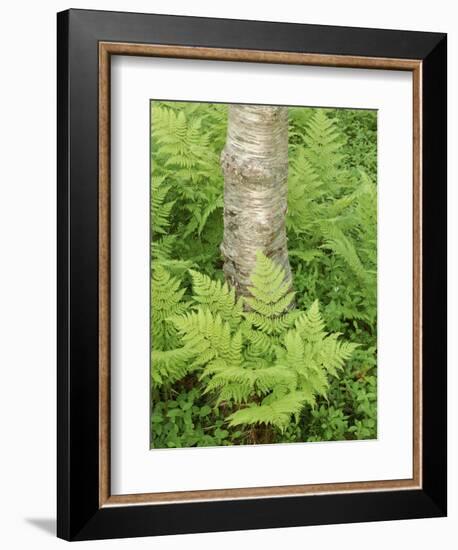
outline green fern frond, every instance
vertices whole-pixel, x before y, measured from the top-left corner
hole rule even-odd
[[[257,251],[255,268],[250,277],[252,285],[248,288],[253,298],[248,298],[247,301],[251,308],[257,311],[256,307],[263,307],[259,304],[275,307],[278,302],[283,299],[289,294],[289,301],[286,305],[279,306],[275,314],[280,315],[293,299],[294,293],[289,293],[290,287],[290,283],[285,280],[285,273],[281,265],[277,264],[269,258],[264,255],[261,251]]]
[[[285,271],[282,267],[264,255],[261,251],[257,251],[255,268],[250,278],[252,284],[249,288],[251,296],[244,298],[251,310],[244,314],[246,319],[255,327],[268,334],[278,334],[293,324],[295,313],[287,311],[293,305],[294,293],[290,291],[290,284],[286,279]]]
[[[207,384],[205,393],[234,384],[242,386],[241,399],[238,403],[248,401],[249,397],[254,393],[266,394],[274,390],[279,386],[290,387],[295,384],[296,381],[294,373],[277,365],[261,367],[235,366],[228,366],[224,361],[215,361],[210,363],[204,370],[201,378],[211,377],[211,379]],[[221,396],[219,396],[217,403],[221,402]]]
[[[160,261],[170,260],[172,253],[172,251],[176,243],[176,235],[164,235],[159,239],[151,242],[151,257]]]
[[[278,348],[277,353],[278,364],[295,372],[297,376],[297,389],[307,394],[309,403],[313,403],[316,395],[324,395],[328,387],[329,383],[327,375],[336,375],[338,369],[342,368],[344,364],[351,356],[358,344],[338,340],[339,333],[329,335],[324,331],[325,325],[319,310],[319,304],[316,300],[296,321],[295,328],[290,330],[285,334],[283,342],[284,348]]]
[[[181,288],[179,279],[170,275],[162,265],[154,263],[153,268],[151,286],[151,338],[152,342],[151,363],[151,375],[154,384],[159,387],[165,384],[170,385],[188,373],[188,367],[186,361],[186,354],[184,350],[174,350],[178,343],[178,333],[169,319],[170,315],[180,315],[187,309],[187,303],[183,301],[185,289]]]
[[[339,334],[335,333],[328,336],[324,339],[318,355],[320,361],[326,371],[335,376],[338,370],[343,368],[345,363],[352,355],[354,351],[360,344],[343,341],[338,341]]]
[[[152,178],[151,189],[151,218],[153,235],[166,233],[166,232],[170,225],[170,219],[171,211],[175,201],[166,201],[166,199],[170,189],[167,185],[163,183],[163,178]]]
[[[326,181],[330,181],[336,174],[339,165],[343,158],[341,151],[344,141],[335,124],[326,114],[326,110],[318,109],[308,123],[304,139],[306,146],[305,155],[319,176]]]
[[[279,317],[275,317],[271,318],[256,312],[247,312],[244,314],[246,319],[255,327],[264,333],[271,336],[275,336],[280,334],[289,328],[294,325],[295,320],[299,313],[294,311],[285,314]]]
[[[353,272],[361,281],[366,282],[367,280],[367,273],[360,259],[352,241],[346,236],[338,226],[330,224],[325,224],[323,227],[323,233],[325,236],[326,240],[322,247],[326,249],[331,250],[342,258]]]
[[[295,327],[297,331],[304,340],[304,341],[313,343],[322,340],[327,334],[324,332],[325,324],[319,310],[319,304],[318,300],[315,300],[307,311],[302,312],[296,320],[295,323]]]
[[[177,344],[176,331],[169,318],[173,315],[180,315],[187,309],[187,304],[183,299],[185,289],[180,287],[180,280],[172,276],[159,264],[153,264],[153,268],[151,286],[151,332],[153,349],[158,350],[166,350],[174,348]]]
[[[157,388],[165,384],[170,385],[179,380],[189,373],[190,369],[187,360],[190,355],[189,351],[185,348],[177,348],[179,349],[165,351],[153,349],[151,355],[151,374],[153,382]]]
[[[196,311],[186,313],[175,317],[172,320],[181,337],[183,344],[190,349],[194,350],[194,365],[205,365],[215,359],[220,359],[229,364],[237,364],[241,362],[239,340],[240,336],[231,336],[230,324],[224,321],[219,313],[214,316],[210,310],[201,308]]]
[[[246,352],[248,360],[255,360],[260,357],[268,358],[272,355],[275,345],[278,344],[278,339],[274,338],[268,333],[253,329],[253,324],[247,320],[242,326],[243,334],[244,338],[249,346]]]
[[[229,287],[227,283],[222,283],[219,281],[212,281],[209,277],[194,270],[190,270],[193,284],[194,299],[200,308],[207,308],[214,314],[219,314],[223,320],[228,322],[233,328],[240,324],[242,318],[243,302],[242,298],[237,299],[235,293],[235,289]]]
[[[193,116],[188,119],[184,109],[175,110],[153,102],[152,122],[153,134],[152,132],[153,147],[157,147],[165,158],[164,163],[165,167],[176,167],[189,170],[189,174],[193,177],[192,169],[208,169],[212,166],[209,157],[212,153],[209,149],[209,135],[202,131],[202,118]]]
[[[239,383],[229,382],[222,380],[215,381],[211,379],[204,393],[218,391],[218,397],[215,404],[217,407],[223,404],[234,404],[239,405],[248,401],[251,393],[251,388],[243,385]]]
[[[307,401],[306,395],[301,392],[292,392],[281,398],[268,404],[255,405],[241,409],[230,415],[228,419],[230,426],[260,424],[271,425],[276,427],[283,431],[290,423],[291,416],[299,414]]]
[[[293,231],[297,234],[307,233],[315,225],[318,213],[319,203],[324,193],[322,187],[323,181],[320,179],[307,158],[305,157],[303,147],[296,151],[290,164],[288,175],[288,195],[287,199],[288,203],[286,222],[287,229]]]

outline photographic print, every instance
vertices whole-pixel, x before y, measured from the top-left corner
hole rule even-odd
[[[85,10],[59,12],[57,23],[57,535],[64,540],[88,540],[442,517],[447,515],[447,266],[447,35],[442,33]]]
[[[150,445],[152,449],[377,439],[377,110],[207,103],[151,100],[151,122],[151,241],[151,422]]]

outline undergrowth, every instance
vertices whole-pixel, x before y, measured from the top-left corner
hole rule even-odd
[[[224,280],[219,249],[223,230],[223,178],[218,160],[226,138],[227,106],[219,104],[151,102],[151,176],[151,444],[152,448],[363,439],[377,437],[376,284],[377,191],[376,186],[376,112],[340,109],[289,108],[289,163],[287,229],[289,254],[293,275],[293,290],[285,284],[282,269],[258,251],[256,268],[252,275],[251,298],[238,299]]]

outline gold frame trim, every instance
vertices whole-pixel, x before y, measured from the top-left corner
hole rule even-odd
[[[422,371],[421,358],[422,324],[421,287],[422,281],[422,245],[421,238],[422,216],[422,169],[421,165],[422,107],[422,61],[413,59],[381,58],[251,50],[108,42],[99,42],[99,285],[99,507],[112,506],[210,501],[307,495],[421,489],[422,485],[422,427]],[[163,57],[190,59],[286,64],[411,71],[413,76],[413,310],[413,479],[301,485],[157,493],[111,495],[110,490],[110,82],[111,78],[110,69],[112,55]]]

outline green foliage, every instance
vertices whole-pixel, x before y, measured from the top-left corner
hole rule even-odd
[[[351,332],[371,332],[366,344],[373,344],[376,328],[376,244],[377,196],[376,185],[370,175],[361,169],[349,168],[348,156],[355,156],[354,145],[342,138],[338,128],[341,112],[348,119],[347,110],[326,110],[318,109],[310,116],[308,128],[294,130],[295,140],[290,146],[290,173],[288,183],[288,212],[287,221],[290,257],[295,276],[295,286],[304,290],[303,304],[307,305],[317,298],[326,305],[324,313],[328,326],[349,336]],[[375,112],[351,111],[354,117],[362,116],[366,119],[375,120]],[[370,153],[375,157],[376,153],[375,144],[371,142]],[[311,148],[310,141],[313,137],[315,145]]]
[[[152,385],[151,443],[154,448],[375,438],[377,434],[376,410],[377,386],[376,354],[377,178],[377,120],[375,111],[339,109],[289,108],[289,159],[287,233],[294,288],[285,283],[283,269],[259,253],[252,278],[251,296],[237,301],[234,290],[224,282],[219,246],[222,239],[223,178],[218,160],[226,138],[227,110],[226,105],[153,101],[151,105],[151,227],[152,295],[151,299]]]
[[[229,437],[229,432],[224,427],[224,418],[215,413],[207,404],[203,404],[198,390],[195,388],[188,391],[185,389],[179,392],[176,397],[157,402],[152,409],[151,422],[152,447],[159,448],[176,448],[198,446],[208,446],[229,445],[233,442]],[[235,432],[231,437],[236,438],[240,435]]]
[[[226,282],[214,281],[207,276],[196,271],[190,270],[193,286],[194,296],[194,300],[203,311],[208,309],[211,313],[220,315],[223,321],[227,322],[232,326],[236,326],[240,322],[243,306],[242,300],[237,300],[235,294],[235,289],[231,289]]]
[[[172,383],[181,378],[187,373],[188,369],[185,361],[186,357],[172,350],[178,343],[177,332],[168,319],[170,315],[178,315],[184,312],[187,304],[182,299],[186,289],[180,287],[180,280],[172,276],[159,264],[154,266],[151,285],[151,340],[152,344],[151,359],[151,374],[153,383],[159,386]]]
[[[283,332],[287,328],[291,327],[296,317],[296,312],[292,313],[285,313],[293,303],[295,293],[290,291],[289,284],[285,282],[285,274],[281,266],[277,265],[259,251],[256,256],[256,267],[250,278],[252,285],[249,289],[252,297],[244,298],[250,309],[250,310],[245,316],[248,322],[255,328],[268,335],[277,335]]]
[[[306,147],[303,149],[305,157],[310,163],[321,180],[332,188],[333,183],[339,176],[340,172],[339,168],[343,157],[342,152],[343,139],[333,123],[327,116],[325,111],[321,109],[317,109],[307,125],[303,134],[303,140]]]
[[[173,277],[159,264],[154,266],[152,273],[151,296],[152,310],[151,334],[153,347],[157,349],[171,349],[176,344],[176,332],[168,321],[169,316],[180,314],[186,309],[186,303],[182,301],[185,289],[180,288],[180,279]]]
[[[204,394],[215,394],[215,407],[223,406],[230,413],[227,419],[230,427],[264,424],[272,426],[282,433],[291,422],[293,416],[297,419],[305,404],[314,405],[316,395],[325,395],[328,387],[328,375],[335,376],[358,345],[338,340],[338,334],[326,334],[317,301],[306,311],[288,311],[295,296],[285,281],[285,270],[258,251],[256,265],[251,278],[250,297],[236,301],[233,290],[193,271],[194,291],[192,310],[167,318],[179,335],[182,346],[173,352],[177,357],[184,356],[193,370],[199,369],[199,378],[205,382]],[[247,307],[246,312],[242,307],[242,301]]]
[[[209,274],[213,275],[216,270],[212,267],[222,236],[223,177],[219,163],[219,155],[225,140],[227,111],[226,105],[152,101],[151,105],[152,205],[152,256],[168,262],[168,266],[179,271],[196,264],[208,266]],[[167,235],[163,238],[160,230],[167,226]],[[165,242],[167,236],[174,237]]]
[[[333,109],[328,111],[328,115],[335,124],[337,129],[346,139],[343,162],[346,168],[352,170],[357,171],[362,170],[368,174],[374,182],[377,178],[377,115],[375,111],[369,110]]]

